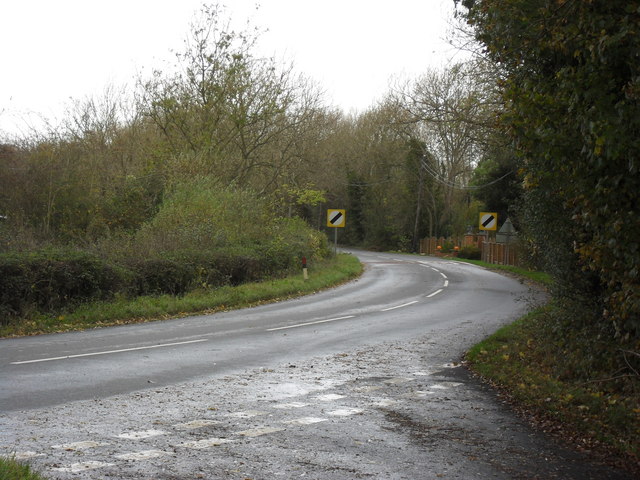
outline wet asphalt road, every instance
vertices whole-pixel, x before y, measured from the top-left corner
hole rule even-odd
[[[591,463],[587,454],[576,454],[531,430],[457,362],[465,350],[492,331],[522,314],[540,295],[519,282],[473,266],[427,258],[358,252],[368,269],[362,278],[346,286],[294,301],[226,314],[81,333],[0,341],[0,453],[27,460],[51,478],[239,479],[306,478],[318,479],[545,478],[628,478],[625,474]]]

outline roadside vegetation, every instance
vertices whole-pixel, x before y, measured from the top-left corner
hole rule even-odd
[[[599,335],[597,331],[579,331],[571,328],[572,316],[552,302],[531,312],[513,323],[502,328],[466,352],[465,364],[469,369],[498,390],[521,416],[535,427],[580,450],[588,451],[599,460],[621,467],[634,474],[640,474],[640,388],[636,371],[631,365],[635,355],[633,342],[621,345],[619,341]],[[551,287],[552,277],[542,272],[515,266],[489,264],[479,260],[455,259],[526,279],[545,289]]]
[[[28,465],[11,458],[6,458],[0,457],[0,480],[45,480],[45,478],[36,472]]]
[[[482,372],[550,417],[573,424],[576,432],[603,431],[591,437],[633,458],[639,451],[631,436],[640,415],[640,232],[638,219],[640,102],[640,0],[578,2],[567,0],[457,0],[460,41],[476,53],[470,60],[395,83],[383,101],[363,112],[348,115],[325,103],[319,88],[288,64],[255,55],[256,30],[230,31],[221,6],[202,6],[173,65],[151,69],[152,75],[135,79],[135,88],[106,87],[103,96],[72,101],[65,120],[17,138],[0,133],[0,327],[6,335],[56,331],[187,314],[255,303],[305,290],[286,277],[299,270],[302,256],[318,274],[336,268],[346,279],[360,268],[341,257],[332,261],[325,224],[327,208],[345,208],[346,227],[340,229],[339,243],[373,249],[416,252],[421,238],[460,236],[477,225],[479,211],[497,212],[501,224],[508,216],[517,230],[522,260],[533,272],[545,272],[551,306],[515,325],[469,355],[472,364],[495,370]],[[282,289],[263,295],[254,292],[274,286]]]
[[[622,467],[635,474],[640,473],[640,392],[636,370],[630,367],[635,355],[632,344],[626,345],[600,336],[596,332],[576,331],[568,335],[566,323],[573,320],[552,304],[531,313],[512,324],[503,328],[471,349],[466,356],[466,363],[469,368],[500,391],[519,414],[540,430],[555,436],[558,440],[590,453],[594,458]]]
[[[34,313],[27,319],[17,320],[0,327],[0,337],[58,332],[151,321],[201,314],[206,314],[253,306],[312,293],[338,285],[356,277],[362,272],[362,266],[356,257],[343,254],[309,263],[308,280],[304,280],[301,268],[291,270],[280,278],[271,278],[234,286],[230,285],[214,288],[199,288],[181,295],[161,294],[83,303],[74,309],[60,311],[54,314]]]
[[[502,2],[498,0],[458,0],[459,16],[466,21],[470,38],[478,42],[480,52],[497,71],[495,86],[500,102],[496,110],[497,130],[503,134],[502,146],[476,171],[485,182],[508,170],[517,171],[519,182],[514,220],[529,264],[550,275],[550,306],[501,331],[468,353],[472,367],[504,389],[517,403],[531,409],[543,425],[575,437],[577,445],[591,445],[596,450],[605,446],[637,470],[639,458],[640,418],[640,260],[638,211],[640,145],[636,139],[640,114],[639,64],[636,52],[639,46],[640,1],[583,2],[538,0],[523,2]],[[499,189],[489,189],[482,197],[496,205],[503,194]]]

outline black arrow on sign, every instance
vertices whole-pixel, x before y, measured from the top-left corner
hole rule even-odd
[[[342,212],[337,212],[337,214],[330,220],[331,224],[335,225],[342,216],[343,215]]]
[[[489,216],[482,224],[482,226],[486,228],[494,219],[494,217],[493,215],[489,215]]]

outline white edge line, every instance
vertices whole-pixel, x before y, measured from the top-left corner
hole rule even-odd
[[[155,345],[115,350],[73,355],[64,356],[24,361],[12,362],[9,364],[16,365],[35,363],[68,359],[102,355],[111,354],[134,351],[166,347],[196,343],[208,341],[208,339],[198,339],[189,341]]]
[[[443,290],[444,289],[440,289],[436,291],[428,295],[427,294],[427,298],[430,298],[442,292]]]
[[[354,315],[346,316],[328,319],[316,321],[297,324],[283,327],[278,327],[265,330],[267,331],[275,331],[295,328],[312,325],[331,322],[348,319],[356,317]]]
[[[401,305],[396,306],[383,309],[380,311],[384,312],[392,310],[397,309],[408,306],[413,304],[418,303],[417,299],[416,301],[409,302]]]

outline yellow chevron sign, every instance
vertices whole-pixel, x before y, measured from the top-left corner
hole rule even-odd
[[[328,209],[327,214],[327,227],[345,227],[346,223],[346,210],[342,209]]]
[[[493,231],[497,230],[497,222],[498,214],[495,212],[481,212],[479,216],[479,229],[482,230]]]

